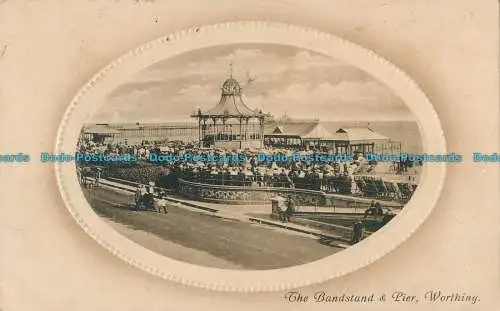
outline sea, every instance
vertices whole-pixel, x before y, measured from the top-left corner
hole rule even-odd
[[[376,132],[388,137],[393,141],[400,142],[402,146],[402,150],[411,153],[421,153],[423,149],[422,136],[417,123],[413,121],[383,121],[357,122],[327,121],[320,122],[329,130],[333,132],[340,128],[347,127],[367,127]]]

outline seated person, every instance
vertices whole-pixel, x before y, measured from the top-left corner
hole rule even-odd
[[[372,200],[370,207],[365,211],[365,217],[369,215],[376,216],[380,216],[384,214],[383,208],[382,207],[380,203],[375,201],[376,200]]]

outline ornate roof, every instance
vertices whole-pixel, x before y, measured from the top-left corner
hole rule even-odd
[[[236,117],[249,117],[266,116],[263,112],[256,109],[252,109],[247,105],[242,97],[241,89],[242,89],[238,81],[231,76],[222,84],[221,91],[221,96],[218,104],[214,107],[206,111],[197,111],[194,117],[198,116],[229,117],[231,116]]]
[[[224,82],[221,88],[223,94],[230,95],[240,95],[241,93],[241,88],[238,82],[238,81],[231,77]]]

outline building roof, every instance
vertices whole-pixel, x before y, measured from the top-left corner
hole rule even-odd
[[[335,141],[363,142],[378,141],[385,140],[389,140],[389,138],[368,128],[357,127],[355,128],[339,128],[333,136]]]
[[[259,114],[259,112],[253,110],[246,105],[241,96],[224,94],[222,95],[218,104],[214,107],[202,113],[204,115],[226,115],[249,116],[255,116]]]
[[[266,124],[264,134],[271,136],[297,136],[307,140],[315,139],[337,141],[341,141],[363,143],[370,143],[376,141],[387,141],[391,139],[366,127],[349,127],[337,128],[336,132],[331,132],[332,128],[318,121],[290,121],[288,122],[271,122]]]
[[[241,88],[237,80],[233,78],[232,79],[232,76],[226,80],[223,84],[221,88],[223,94],[232,95],[237,95],[241,94]]]
[[[264,116],[265,114],[261,111],[256,110],[250,108],[245,102],[242,97],[241,88],[237,80],[231,77],[230,76],[223,84],[221,88],[221,96],[218,104],[214,107],[206,111],[202,111],[200,110],[193,115],[193,117],[200,116],[246,116],[250,117],[255,116]]]
[[[305,122],[288,122],[286,123],[275,123],[265,129],[265,134],[285,134],[291,136],[302,136],[312,131],[316,127],[317,123]]]
[[[316,125],[307,133],[301,136],[302,139],[316,139],[327,140],[331,140],[335,138],[335,136],[322,125],[320,123],[316,123]]]
[[[284,133],[284,129],[283,126],[278,126],[280,125],[276,126],[272,132],[272,134],[282,134]]]

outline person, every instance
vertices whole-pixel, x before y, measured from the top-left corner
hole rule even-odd
[[[159,195],[159,198],[156,203],[157,209],[157,211],[161,213],[162,212],[166,214],[168,213],[167,206],[167,202],[164,197],[165,197],[165,192],[163,191],[161,191]]]
[[[143,187],[144,186],[140,185],[136,188],[135,197],[135,210],[138,211],[140,209],[141,205],[141,203],[143,195]]]
[[[285,219],[288,223],[289,222],[292,215],[294,214],[296,206],[294,201],[291,195],[289,195],[287,201],[287,208],[285,212]]]
[[[375,201],[376,200],[372,200],[369,208],[364,212],[364,216],[365,218],[369,215],[374,215]]]
[[[353,224],[353,235],[351,241],[352,244],[355,244],[359,242],[363,239],[364,233],[364,226],[362,221],[358,221]]]
[[[280,220],[285,222],[286,220],[286,216],[287,206],[286,202],[282,201],[281,201],[277,204],[279,204],[279,212]]]
[[[101,168],[97,167],[99,168],[96,168],[95,180],[94,184],[96,185],[94,186],[98,186],[100,181],[101,175]]]
[[[379,216],[383,216],[384,212],[381,204],[377,200],[377,202],[375,202],[374,208],[375,210],[375,214]]]
[[[84,181],[83,172],[82,167],[78,167],[77,170],[77,174],[80,184],[83,185]]]
[[[365,211],[364,215],[365,219],[368,215],[377,216],[382,216],[384,213],[383,209],[380,203],[372,199],[370,207]]]
[[[143,197],[143,198],[145,209],[154,210],[155,206],[154,193],[154,188],[151,186],[150,186],[146,188],[146,193]]]
[[[89,183],[87,178],[90,174],[91,172],[90,168],[86,167],[85,166],[82,170],[82,179],[84,187],[87,188],[89,187]]]
[[[148,191],[145,185],[140,185],[140,202],[139,207],[142,209],[146,208],[145,207],[145,200],[147,196]]]

